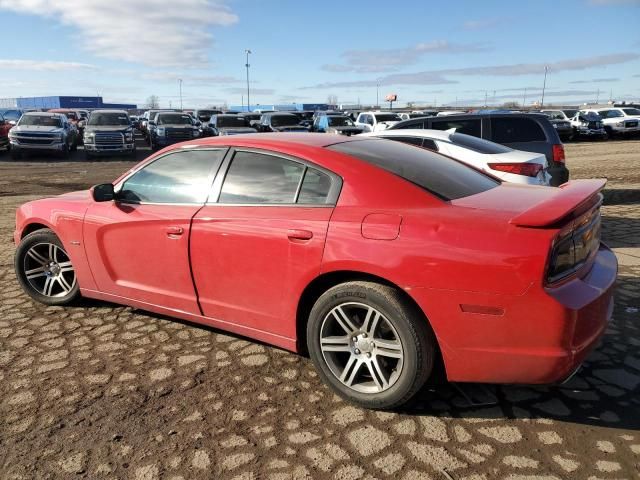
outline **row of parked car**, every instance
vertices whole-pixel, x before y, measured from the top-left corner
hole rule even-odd
[[[95,110],[91,112],[80,110],[53,109],[45,112],[39,111],[0,111],[0,145],[10,149],[12,158],[19,159],[25,153],[33,152],[46,153],[54,153],[65,157],[82,143],[87,158],[103,154],[135,154],[134,130],[128,113],[123,110]]]

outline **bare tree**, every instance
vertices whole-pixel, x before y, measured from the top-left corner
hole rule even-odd
[[[509,101],[511,102],[507,102],[503,103],[502,107],[506,109],[512,109],[519,108],[520,106],[518,102],[514,101]]]
[[[333,94],[329,94],[327,98],[327,103],[330,105],[337,105],[338,103],[338,99],[337,95]]]
[[[155,109],[159,108],[159,97],[155,95],[152,95],[147,98],[146,102],[147,108],[151,109]]]

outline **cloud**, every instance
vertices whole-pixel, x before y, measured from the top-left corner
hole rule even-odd
[[[72,62],[52,61],[23,60],[17,59],[0,59],[0,70],[17,70],[40,71],[53,71],[76,70],[93,70],[99,68],[94,65],[83,63]]]
[[[212,38],[208,30],[211,26],[227,26],[237,22],[238,17],[229,10],[222,0],[183,0],[176,2],[167,2],[163,0],[146,0],[142,2],[127,0],[92,1],[84,0],[0,0],[0,9],[51,18],[80,30],[79,44],[91,53],[99,57],[121,60],[160,67],[168,67],[200,65],[207,62],[207,51],[211,48]]]
[[[302,89],[321,89],[337,87],[369,87],[377,85],[409,85],[444,84],[459,83],[449,77],[464,76],[494,76],[505,77],[529,75],[542,75],[546,66],[549,68],[550,74],[566,71],[579,71],[595,67],[620,64],[632,61],[640,58],[640,53],[620,53],[579,58],[547,63],[527,63],[459,68],[455,69],[446,69],[400,74],[386,75],[378,79],[334,82],[327,82],[308,87]]]
[[[272,95],[276,92],[274,89],[262,88],[250,88],[250,95]],[[244,94],[247,92],[246,88],[238,87],[233,87],[231,88],[226,88],[225,91],[231,94],[239,95]]]
[[[230,84],[242,82],[243,80],[235,77],[222,75],[209,75],[189,74],[183,75],[174,72],[160,71],[154,72],[145,72],[140,75],[141,79],[157,82],[177,83],[179,79],[182,79],[185,87],[188,85],[193,86],[206,86],[214,84]]]
[[[619,78],[595,78],[597,79],[585,80],[578,80],[568,82],[571,84],[579,84],[600,83],[606,83],[615,82],[619,81]]]
[[[327,64],[320,67],[326,71],[340,73],[348,72],[365,73],[374,73],[394,71],[400,67],[417,63],[420,58],[429,54],[464,54],[481,52],[490,49],[486,44],[458,44],[440,40],[426,43],[421,43],[407,47],[391,49],[348,50],[341,55],[345,60],[345,64]]]
[[[491,28],[503,23],[506,20],[502,18],[487,18],[489,19],[473,20],[465,21],[463,24],[463,28],[466,30],[479,30]]]

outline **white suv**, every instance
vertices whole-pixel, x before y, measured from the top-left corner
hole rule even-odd
[[[354,125],[361,128],[363,132],[371,132],[385,130],[403,120],[398,114],[390,112],[363,112],[359,114]]]
[[[605,129],[609,135],[624,134],[630,134],[640,132],[640,109],[629,107],[613,107],[609,108],[588,109],[582,111],[589,112],[593,112],[599,114],[604,124]]]

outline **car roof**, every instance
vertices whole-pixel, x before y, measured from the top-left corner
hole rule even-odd
[[[63,115],[63,113],[57,112],[37,112],[33,111],[35,112],[26,112],[22,115],[29,116],[55,116],[57,117]]]
[[[126,110],[116,109],[97,109],[95,110],[94,110],[90,113],[123,113],[128,114]]]
[[[181,146],[214,146],[219,145],[232,146],[252,146],[258,148],[280,147],[287,144],[293,144],[312,147],[327,147],[336,144],[358,140],[357,136],[341,136],[325,134],[309,133],[259,133],[217,137],[209,137],[190,141],[181,144]]]

